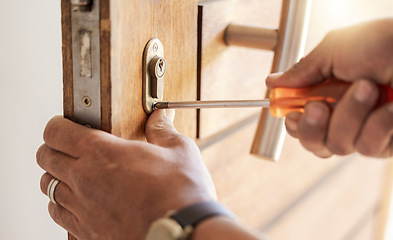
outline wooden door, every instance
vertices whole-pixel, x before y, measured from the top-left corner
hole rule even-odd
[[[151,38],[159,38],[164,45],[165,57],[168,63],[164,95],[166,100],[196,100],[197,58],[197,0],[125,0],[121,1],[93,0],[92,11],[99,9],[100,52],[99,56],[100,78],[100,99],[92,99],[101,103],[101,123],[102,129],[115,135],[127,139],[144,140],[144,128],[147,118],[142,106],[142,57],[145,46]],[[74,100],[75,72],[73,68],[72,44],[75,44],[75,39],[72,39],[72,16],[74,9],[70,0],[62,0],[63,65],[64,89],[64,116],[75,121],[74,106],[79,103],[74,101],[83,101],[83,98]],[[196,111],[178,112],[175,122],[178,130],[185,135],[195,138],[196,132]],[[68,239],[75,239],[70,235]]]
[[[264,80],[270,70],[273,57],[272,52],[226,46],[223,37],[227,25],[231,23],[278,28],[282,1],[258,0],[181,0],[93,0],[99,10],[99,51],[101,122],[102,129],[115,135],[128,139],[144,140],[144,127],[147,117],[142,106],[142,59],[144,47],[151,38],[159,38],[163,44],[167,63],[165,82],[164,100],[171,101],[182,100],[237,99],[260,98],[264,96]],[[281,159],[278,163],[268,162],[252,157],[249,153],[260,110],[216,110],[177,110],[175,124],[179,132],[196,140],[216,185],[220,201],[234,211],[242,221],[254,229],[264,232],[277,239],[376,239],[376,229],[381,226],[379,217],[383,204],[383,188],[386,180],[388,162],[372,161],[356,156],[320,160],[303,150],[297,141],[287,137]],[[64,116],[75,120],[74,111],[75,102],[74,97],[74,77],[72,46],[72,29],[71,18],[73,9],[70,0],[62,0],[63,63],[64,75]]]

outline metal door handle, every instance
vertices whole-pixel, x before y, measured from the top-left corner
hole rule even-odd
[[[230,25],[227,29],[225,36],[226,41],[228,45],[255,48],[275,51],[272,69],[272,72],[281,72],[286,70],[300,59],[304,52],[305,43],[306,39],[311,2],[311,0],[283,0],[279,30],[258,28],[254,28],[246,26]],[[253,154],[268,160],[278,161],[280,157],[286,134],[284,127],[284,119],[273,118],[269,113],[269,109],[262,109],[251,152]],[[267,90],[266,97],[270,94]]]

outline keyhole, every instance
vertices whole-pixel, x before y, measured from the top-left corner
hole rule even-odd
[[[160,72],[163,72],[163,67],[164,63],[162,59],[161,58],[159,64]]]

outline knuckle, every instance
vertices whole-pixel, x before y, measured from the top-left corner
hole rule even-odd
[[[83,152],[84,156],[85,156],[90,159],[94,159],[96,160],[96,164],[104,164],[105,160],[109,160],[113,157],[113,153],[119,148],[115,146],[115,145],[99,136],[98,136],[92,133],[91,138],[83,140],[83,142],[81,142],[81,148]]]
[[[95,181],[91,179],[96,179],[97,181],[96,175],[92,170],[88,171],[84,170],[85,169],[78,168],[73,172],[70,184],[71,185],[74,192],[76,194],[84,198],[85,199],[90,199],[90,198],[95,190],[94,186],[97,186],[96,181]]]
[[[367,156],[374,156],[376,151],[371,146],[371,144],[369,144],[363,140],[361,139],[356,143],[355,147],[358,152],[362,155]]]
[[[331,157],[332,155],[333,154],[329,154],[317,153],[313,153],[318,157],[323,159],[327,159]]]
[[[326,134],[323,130],[320,129],[315,126],[311,127],[307,127],[309,126],[305,124],[303,125],[304,124],[300,125],[297,133],[298,133],[299,140],[305,145],[309,146],[309,145],[313,146],[314,145],[321,145],[323,144],[323,140]]]
[[[45,142],[49,142],[52,141],[52,140],[57,133],[59,129],[57,123],[58,117],[55,117],[51,119],[47,124],[44,131],[43,136]]]
[[[51,202],[49,202],[48,207],[48,211],[52,219],[57,223],[59,223],[59,213],[57,205]]]
[[[193,151],[198,148],[197,147],[194,141],[188,137],[185,136],[180,134],[176,134],[174,137],[174,142],[179,148],[190,151],[190,150]]]
[[[56,201],[57,202],[63,206],[68,207],[66,206],[70,206],[69,192],[68,192],[66,187],[64,183],[62,182],[60,182],[56,188],[56,190],[54,193],[54,197]]]
[[[316,156],[317,152],[322,151],[320,150],[324,147],[320,145],[315,142],[310,142],[303,140],[305,139],[300,139],[299,138],[300,142],[305,149],[315,154]]]
[[[89,131],[89,132],[79,139],[78,142],[79,146],[86,150],[86,152],[90,152],[88,151],[94,152],[98,150],[101,151],[107,147],[108,143],[102,136],[102,133],[99,131]]]
[[[331,152],[334,154],[342,156],[344,155],[348,155],[352,153],[353,153],[353,147],[347,146],[344,144],[337,141],[331,142],[333,141],[328,141],[326,145],[330,152]]]
[[[329,42],[337,38],[338,35],[340,35],[339,31],[340,33],[340,30],[339,29],[336,29],[329,31],[325,36],[323,40],[325,43],[325,41]]]
[[[42,145],[38,148],[38,149],[36,153],[36,160],[38,164],[41,164],[46,155],[48,147],[44,144]]]
[[[46,173],[42,175],[40,182],[40,188],[42,192],[42,193],[47,194],[47,189],[49,181],[49,179],[50,175],[47,173]]]
[[[325,147],[322,148],[318,151],[313,152],[314,154],[315,155],[320,158],[325,159],[330,158],[333,154]]]
[[[69,136],[62,136],[62,137],[64,140],[64,144],[70,146],[78,147],[79,148],[84,139],[86,135],[88,135],[89,134],[84,134],[82,135],[75,136],[77,135],[75,135],[71,137]]]
[[[54,221],[59,225],[69,232],[73,235],[76,236],[80,236],[81,232],[80,225],[77,223],[79,222],[75,215],[65,209],[59,205],[49,202],[48,206],[48,210],[49,214]],[[77,238],[80,239],[79,237]],[[84,238],[87,239],[89,238]]]

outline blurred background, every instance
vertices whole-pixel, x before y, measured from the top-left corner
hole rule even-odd
[[[11,239],[15,240],[34,239],[46,240],[59,239],[66,239],[66,232],[56,225],[51,219],[47,211],[48,198],[40,192],[39,185],[40,178],[43,172],[37,165],[35,159],[35,152],[42,143],[42,133],[46,123],[52,116],[62,114],[62,77],[60,1],[46,0],[29,1],[25,0],[0,0],[0,110],[2,114],[0,118],[0,189],[1,193],[0,210],[0,239]],[[393,17],[393,0],[313,0],[306,51],[309,52],[324,36],[331,29],[369,20],[385,17]]]

